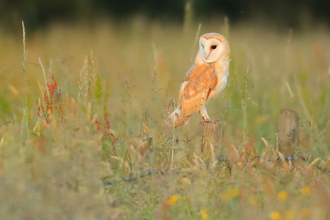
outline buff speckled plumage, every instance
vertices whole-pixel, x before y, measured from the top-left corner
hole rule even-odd
[[[225,87],[227,83],[227,78],[229,74],[230,50],[229,44],[225,37],[217,33],[208,33],[201,36],[199,42],[199,51],[194,63],[186,74],[184,81],[181,85],[179,96],[179,105],[170,115],[167,120],[167,123],[173,127],[177,127],[189,119],[192,114],[199,112],[201,115],[204,121],[211,121],[211,120],[207,113],[205,106],[209,100],[216,97]]]

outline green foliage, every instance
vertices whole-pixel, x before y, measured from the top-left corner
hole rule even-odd
[[[1,97],[0,100],[0,107],[2,119],[4,120],[7,115],[7,118],[10,114],[10,105],[8,101],[6,101],[5,97]]]

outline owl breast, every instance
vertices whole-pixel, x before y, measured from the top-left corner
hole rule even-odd
[[[227,83],[227,78],[224,74],[222,77],[221,75],[221,79],[220,77],[218,83],[216,86],[211,92],[208,98],[208,102],[211,99],[216,98],[222,90],[226,87]]]
[[[219,67],[215,66],[215,71],[217,75],[218,79],[218,83],[217,84],[211,92],[208,98],[208,100],[213,99],[211,98],[216,98],[222,90],[226,87],[227,83],[227,79],[229,75],[229,61],[227,62],[223,62],[218,66]]]

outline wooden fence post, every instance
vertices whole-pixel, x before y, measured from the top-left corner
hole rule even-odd
[[[280,116],[279,120],[278,131],[278,151],[283,155],[285,160],[291,160],[295,159],[296,155],[296,151],[299,146],[299,116],[297,112],[293,110],[287,109],[283,109]]]
[[[207,157],[210,153],[214,158],[214,153],[213,149],[218,146],[219,147],[221,146],[222,138],[222,124],[219,122],[215,122],[217,123],[207,123],[203,124],[204,129],[202,141],[201,146],[201,154],[203,158]]]

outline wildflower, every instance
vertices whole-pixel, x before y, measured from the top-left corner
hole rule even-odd
[[[293,211],[289,211],[286,213],[285,220],[294,220],[294,212]]]
[[[281,216],[280,216],[279,212],[272,212],[270,215],[271,219],[274,220],[280,219]]]
[[[207,212],[209,211],[206,209],[202,209],[200,212],[202,216],[202,220],[207,220],[209,216],[208,216]]]
[[[171,196],[167,202],[167,203],[169,206],[173,206],[175,204],[179,198],[179,196],[175,195],[173,196]]]
[[[223,202],[227,202],[231,200],[231,194],[227,193],[221,195],[221,199]]]
[[[281,191],[278,193],[278,197],[281,201],[285,201],[287,198],[287,193],[285,191]]]
[[[256,124],[259,124],[264,122],[268,120],[268,117],[265,115],[264,115],[257,117],[257,119],[255,121]]]
[[[242,152],[243,154],[245,151],[245,149],[243,149]]]
[[[311,191],[310,193],[310,187],[309,186],[305,186],[301,188],[301,191],[304,196],[310,195]]]
[[[233,197],[238,197],[239,195],[239,189],[238,188],[234,188],[230,190],[230,195]]]
[[[309,216],[310,214],[310,209],[309,208],[305,208],[301,210],[300,214],[303,216]]]
[[[258,155],[254,152],[252,152],[253,157],[254,156],[256,156]]]
[[[251,197],[250,199],[250,203],[253,205],[257,205],[259,202],[257,197]]]
[[[240,166],[242,165],[242,162],[238,162],[237,165]]]
[[[184,179],[177,181],[180,183],[178,184],[185,185],[190,185],[191,182],[190,179],[186,178],[182,178]]]

